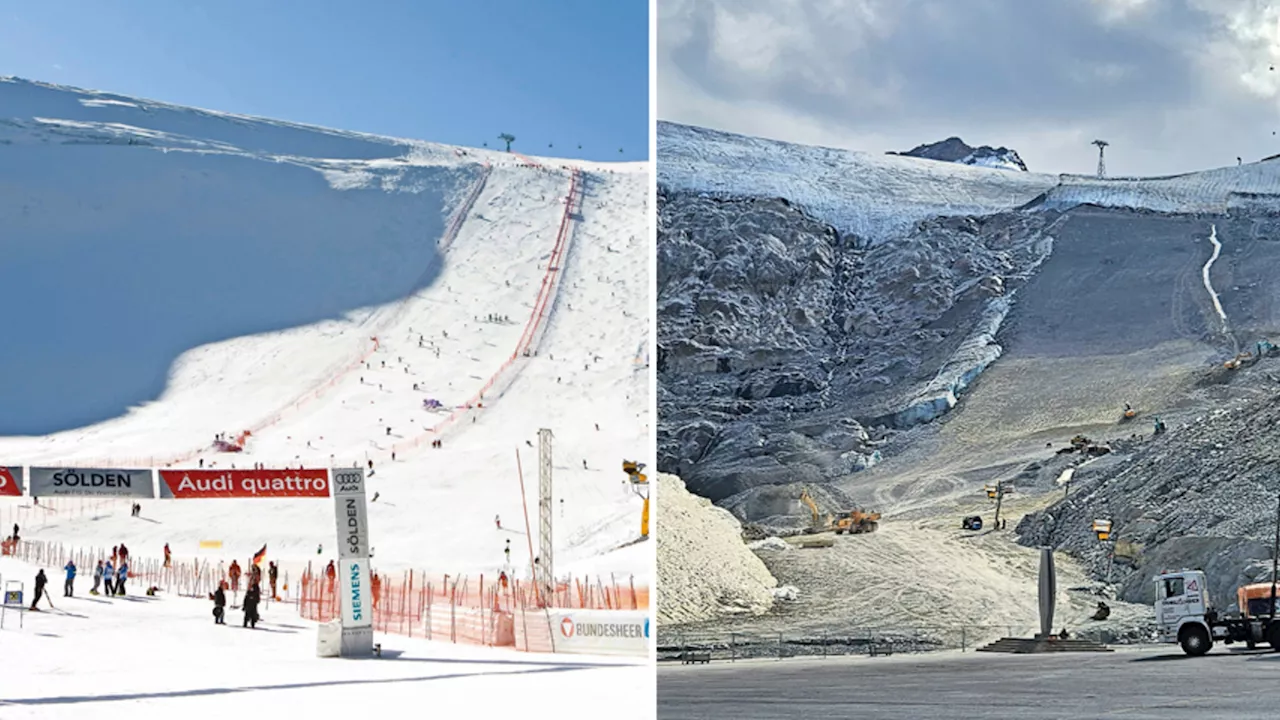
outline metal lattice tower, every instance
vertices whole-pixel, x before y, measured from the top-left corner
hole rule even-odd
[[[554,589],[553,541],[552,442],[552,433],[550,429],[539,429],[539,514],[540,520],[539,543],[539,563],[542,577],[537,579],[544,588]]]
[[[1097,177],[1101,179],[1106,177],[1106,171],[1104,151],[1109,144],[1106,140],[1094,140],[1091,144],[1097,146],[1099,151],[1097,171]]]

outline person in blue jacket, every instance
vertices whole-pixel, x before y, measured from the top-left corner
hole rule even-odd
[[[127,562],[122,560],[117,571],[116,590],[116,595],[122,596],[126,594],[125,587],[125,583],[129,576],[129,566]]]
[[[64,597],[72,597],[74,581],[77,570],[73,560],[69,560],[64,569],[66,574],[65,578],[64,593]]]
[[[110,596],[115,594],[115,571],[113,561],[107,560],[104,567],[103,572],[104,591],[106,595]]]

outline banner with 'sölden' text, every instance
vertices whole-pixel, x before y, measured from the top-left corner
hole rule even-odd
[[[32,467],[28,469],[28,494],[35,497],[50,496],[95,496],[145,498],[155,498],[154,474],[151,469],[54,468]]]

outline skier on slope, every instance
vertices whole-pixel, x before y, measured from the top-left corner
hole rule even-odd
[[[241,569],[238,563],[234,558],[228,570],[228,576],[231,582],[231,588],[234,592],[238,592],[239,582],[241,575]]]
[[[169,544],[166,542],[163,549],[164,557],[164,562],[163,566],[166,568],[171,568],[171,553]]]
[[[46,587],[48,581],[43,569],[39,569],[35,579],[35,588],[34,597],[29,610],[38,611],[37,604],[42,596],[46,598],[51,609],[53,609],[51,598],[48,597]]]

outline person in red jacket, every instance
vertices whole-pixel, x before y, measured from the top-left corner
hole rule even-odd
[[[241,569],[237,560],[233,560],[229,568],[228,574],[231,584],[231,588],[233,592],[238,592],[239,581],[241,576]]]

